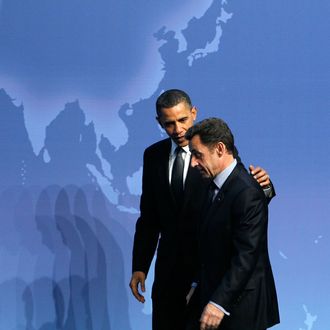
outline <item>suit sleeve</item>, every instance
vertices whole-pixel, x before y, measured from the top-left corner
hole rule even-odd
[[[232,249],[233,249],[229,266],[225,274],[216,290],[212,296],[211,300],[217,304],[230,311],[250,279],[252,274],[255,270],[257,262],[261,255],[261,248],[265,243],[267,232],[268,213],[267,206],[265,199],[261,192],[254,188],[247,188],[240,193],[234,202],[232,210],[233,214],[233,228],[232,241],[233,239]]]
[[[272,198],[276,196],[276,194],[274,186],[272,182],[271,181],[269,187],[267,187],[264,191],[268,205],[271,202]],[[240,168],[245,170],[245,167],[238,153],[238,151],[236,147],[234,147],[234,153],[233,151],[234,157],[235,157]]]
[[[157,245],[160,231],[157,219],[158,219],[156,211],[155,194],[153,186],[153,172],[155,169],[151,158],[147,151],[145,151],[143,159],[142,192],[140,203],[140,216],[136,223],[136,229],[134,237],[133,250],[132,271],[143,271],[147,276]]]
[[[274,186],[272,182],[271,181],[269,187],[263,189],[264,192],[266,197],[266,198],[268,205],[272,199],[272,198],[276,196],[276,194]]]

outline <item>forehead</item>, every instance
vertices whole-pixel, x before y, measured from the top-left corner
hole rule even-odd
[[[191,107],[185,102],[181,102],[176,105],[172,107],[167,108],[163,108],[160,110],[159,117],[160,120],[166,120],[166,121],[170,120],[174,120],[191,115]]]
[[[202,142],[199,135],[194,135],[190,141],[189,144],[191,150],[194,151],[201,151],[205,149],[206,147]]]
[[[189,146],[192,153],[207,154],[209,153],[210,154],[214,153],[215,147],[211,147],[207,145],[204,144],[201,140],[200,136],[198,134],[193,136],[189,143]]]

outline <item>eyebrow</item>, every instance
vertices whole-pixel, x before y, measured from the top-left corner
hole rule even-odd
[[[165,119],[164,124],[171,124],[176,122],[177,121],[182,121],[188,119],[188,116],[185,116],[181,117],[176,120],[166,120]]]
[[[194,149],[190,149],[190,152],[195,155],[201,155],[202,153]]]

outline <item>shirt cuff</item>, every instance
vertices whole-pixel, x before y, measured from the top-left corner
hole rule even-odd
[[[209,303],[213,305],[222,311],[225,315],[229,316],[231,314],[224,309],[224,308],[217,304],[211,301]]]
[[[266,186],[268,187],[263,188],[264,193],[267,198],[269,198],[273,197],[272,194],[273,196],[272,191],[272,187],[270,186]]]

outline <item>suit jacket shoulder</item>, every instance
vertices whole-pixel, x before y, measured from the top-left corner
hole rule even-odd
[[[156,156],[160,154],[167,153],[169,156],[169,153],[171,149],[171,139],[169,138],[162,140],[152,144],[145,149],[144,154],[146,156]]]
[[[265,195],[263,190],[256,180],[250,175],[242,164],[238,164],[230,175],[225,182],[223,186],[220,190],[222,194],[226,193],[231,192],[231,196],[237,195],[241,192],[246,189],[250,189],[254,191],[259,195],[261,199],[266,200]]]

